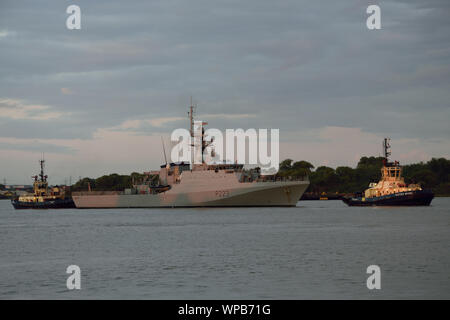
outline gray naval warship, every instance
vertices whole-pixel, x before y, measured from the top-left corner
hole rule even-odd
[[[278,177],[274,175],[262,175],[260,168],[245,169],[243,164],[207,164],[202,160],[201,164],[191,164],[187,162],[171,163],[162,165],[159,171],[144,173],[144,179],[138,183],[133,184],[132,188],[120,192],[114,191],[94,191],[72,192],[72,198],[77,208],[139,208],[166,207],[170,208],[179,207],[256,207],[279,206],[296,206],[298,201],[309,185],[309,179],[289,179]],[[193,105],[188,112],[191,124],[191,137],[194,137],[193,124]],[[202,152],[208,144],[204,138],[204,128],[201,137]]]

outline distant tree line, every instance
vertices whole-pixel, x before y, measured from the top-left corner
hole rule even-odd
[[[89,186],[92,191],[98,190],[107,191],[121,191],[127,188],[132,188],[133,180],[137,181],[145,176],[141,174],[136,172],[134,172],[129,175],[120,175],[116,173],[102,176],[96,179],[90,178],[84,178],[78,181],[78,182],[71,186],[71,191],[85,191],[89,189]]]
[[[370,182],[378,182],[381,177],[381,168],[383,164],[383,157],[362,157],[359,161],[356,168],[342,166],[335,169],[325,166],[320,166],[314,170],[314,166],[310,163],[306,161],[299,161],[295,162],[291,159],[287,159],[281,162],[279,172],[276,174],[280,176],[303,177],[308,176],[310,180],[310,185],[307,192],[318,193],[353,193],[365,190]],[[424,188],[431,189],[438,195],[450,195],[450,160],[443,158],[434,158],[425,163],[422,162],[403,166],[403,175],[406,183],[418,183]]]
[[[299,161],[295,162],[291,159],[287,159],[281,162],[277,175],[283,177],[309,177],[310,185],[307,192],[318,193],[352,193],[364,191],[370,182],[378,182],[381,177],[381,169],[383,162],[383,157],[362,157],[355,168],[344,166],[340,166],[335,169],[325,166],[320,166],[316,168],[310,163],[306,161]],[[438,195],[450,195],[450,160],[443,158],[434,158],[425,163],[422,162],[403,166],[403,175],[406,183],[418,183],[424,188],[431,189]],[[134,172],[129,175],[110,174],[102,176],[96,179],[88,178],[83,178],[71,187],[71,191],[87,191],[90,184],[91,190],[119,191],[132,187],[133,181],[137,182],[143,179],[145,175]],[[153,184],[157,184],[158,176],[153,176],[151,182]]]

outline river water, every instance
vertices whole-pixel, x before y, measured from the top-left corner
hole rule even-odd
[[[340,201],[302,201],[294,208],[122,209],[79,210],[75,209],[45,210],[14,210],[8,200],[0,201],[0,299],[248,299],[407,299],[450,298],[450,198],[435,198],[430,207],[369,208],[348,207]],[[379,265],[381,272],[381,290],[369,290],[366,285],[368,265]],[[78,265],[81,270],[81,290],[68,290],[66,268],[70,265]]]

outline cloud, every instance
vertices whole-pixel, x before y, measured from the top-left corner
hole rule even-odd
[[[11,33],[6,30],[0,30],[0,39],[6,37]]]
[[[42,120],[50,120],[59,118],[64,114],[60,112],[52,111],[52,107],[44,105],[28,104],[22,100],[14,99],[0,99],[0,118],[9,118],[15,120],[19,119]]]
[[[156,132],[153,129],[166,129],[166,131],[173,129],[173,125],[169,127],[168,124],[173,124],[181,121],[185,121],[187,126],[188,117],[163,117],[159,118],[139,119],[133,119],[127,120],[119,124],[106,129],[117,131],[121,131],[146,132],[150,130],[146,125],[151,125],[150,131]],[[195,120],[215,119],[228,120],[244,120],[250,118],[254,118],[258,115],[248,114],[201,114],[197,116],[196,115]]]
[[[143,121],[141,120],[127,120],[117,126],[112,127],[111,129],[115,130],[119,129],[119,130],[138,129],[141,127]]]
[[[69,153],[73,154],[75,152],[72,148],[62,145],[57,145],[49,143],[43,143],[35,140],[35,141],[20,140],[14,139],[14,142],[8,142],[0,141],[0,150],[5,150],[8,152],[12,150],[24,151],[34,153]]]
[[[386,136],[365,131],[361,128],[349,127],[324,127],[311,130],[296,131],[288,134],[298,137],[306,136],[306,139],[288,139],[280,143],[280,159],[303,159],[309,161],[317,166],[324,165],[333,167],[342,166],[346,166],[355,167],[362,156],[382,156],[381,142]],[[426,162],[433,157],[445,157],[450,158],[450,141],[445,139],[437,140],[433,140],[413,138],[404,138],[391,140],[392,152],[391,159],[398,160],[404,164],[414,163],[422,161]],[[284,134],[280,131],[280,137]]]
[[[110,127],[104,129],[115,131],[126,131],[141,132],[145,129],[147,129],[148,125],[154,128],[162,128],[169,123],[177,122],[182,120],[186,120],[186,118],[176,117],[160,117],[162,118],[139,119],[132,119],[126,120],[118,125]]]
[[[7,179],[12,180],[16,183],[26,183],[29,175],[33,173],[35,162],[44,151],[48,162],[49,174],[55,183],[62,183],[71,176],[75,179],[79,177],[98,177],[104,174],[116,173],[128,174],[134,171],[141,172],[158,168],[164,160],[161,142],[161,135],[165,139],[167,155],[175,144],[170,142],[170,136],[164,133],[141,135],[137,135],[133,132],[125,131],[116,131],[109,129],[98,129],[91,139],[63,139],[56,137],[49,139],[30,139],[0,138],[0,158],[0,162],[8,166]],[[280,132],[280,161],[287,158],[311,161],[316,167],[323,165],[334,167],[341,166],[348,166],[355,167],[361,156],[381,156],[381,141],[385,136],[364,131],[360,128],[342,127],[323,127],[310,130],[298,130],[294,132]],[[398,160],[403,164],[429,160],[433,157],[450,157],[450,144],[449,140],[393,139],[391,143],[392,147],[392,159]],[[294,140],[288,138],[286,134],[298,137]],[[30,174],[22,175],[29,170]]]
[[[163,117],[161,118],[149,119],[145,121],[149,123],[153,126],[156,127],[162,127],[166,124],[171,122],[175,122],[179,121],[186,120],[186,118],[178,117]]]
[[[15,97],[14,107],[4,103],[0,109],[0,137],[49,140],[56,135],[68,146],[92,142],[101,130],[119,133],[121,138],[144,142],[146,136],[167,134],[176,127],[189,127],[186,113],[190,95],[198,100],[198,120],[208,120],[212,128],[280,128],[282,142],[291,146],[287,150],[304,150],[295,156],[328,159],[329,163],[354,163],[350,150],[332,147],[351,142],[344,139],[327,144],[326,128],[356,128],[361,132],[334,129],[337,136],[358,135],[366,143],[353,142],[363,150],[384,135],[391,136],[394,141],[410,141],[411,159],[418,159],[420,155],[446,155],[446,150],[433,141],[450,141],[449,117],[450,85],[450,2],[446,0],[417,1],[383,1],[380,5],[382,12],[382,30],[369,31],[365,25],[369,0],[319,1],[286,0],[282,1],[250,0],[208,1],[204,0],[134,1],[131,6],[124,2],[102,0],[81,2],[82,30],[68,31],[65,26],[67,4],[60,1],[42,0],[37,6],[34,1],[7,1],[2,3],[0,13],[0,97]],[[68,156],[63,161],[91,172],[88,165]],[[11,157],[21,157],[23,153],[7,150]]]
[[[61,88],[61,93],[67,95],[73,94],[73,92],[68,88]]]
[[[199,115],[199,119],[205,118],[206,119],[218,119],[216,118],[223,119],[240,119],[255,118],[258,116],[255,114],[227,114],[221,113],[223,114],[207,114]]]

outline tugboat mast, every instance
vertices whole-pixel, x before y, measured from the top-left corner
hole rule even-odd
[[[38,161],[40,162],[40,167],[41,168],[39,176],[40,176],[42,182],[45,182],[47,178],[46,174],[45,176],[44,173],[45,161],[46,160],[42,159]]]
[[[385,167],[388,163],[389,159],[389,157],[391,154],[390,148],[391,148],[389,141],[390,141],[390,138],[384,138],[382,145],[383,147],[383,152],[384,160],[383,160]]]

